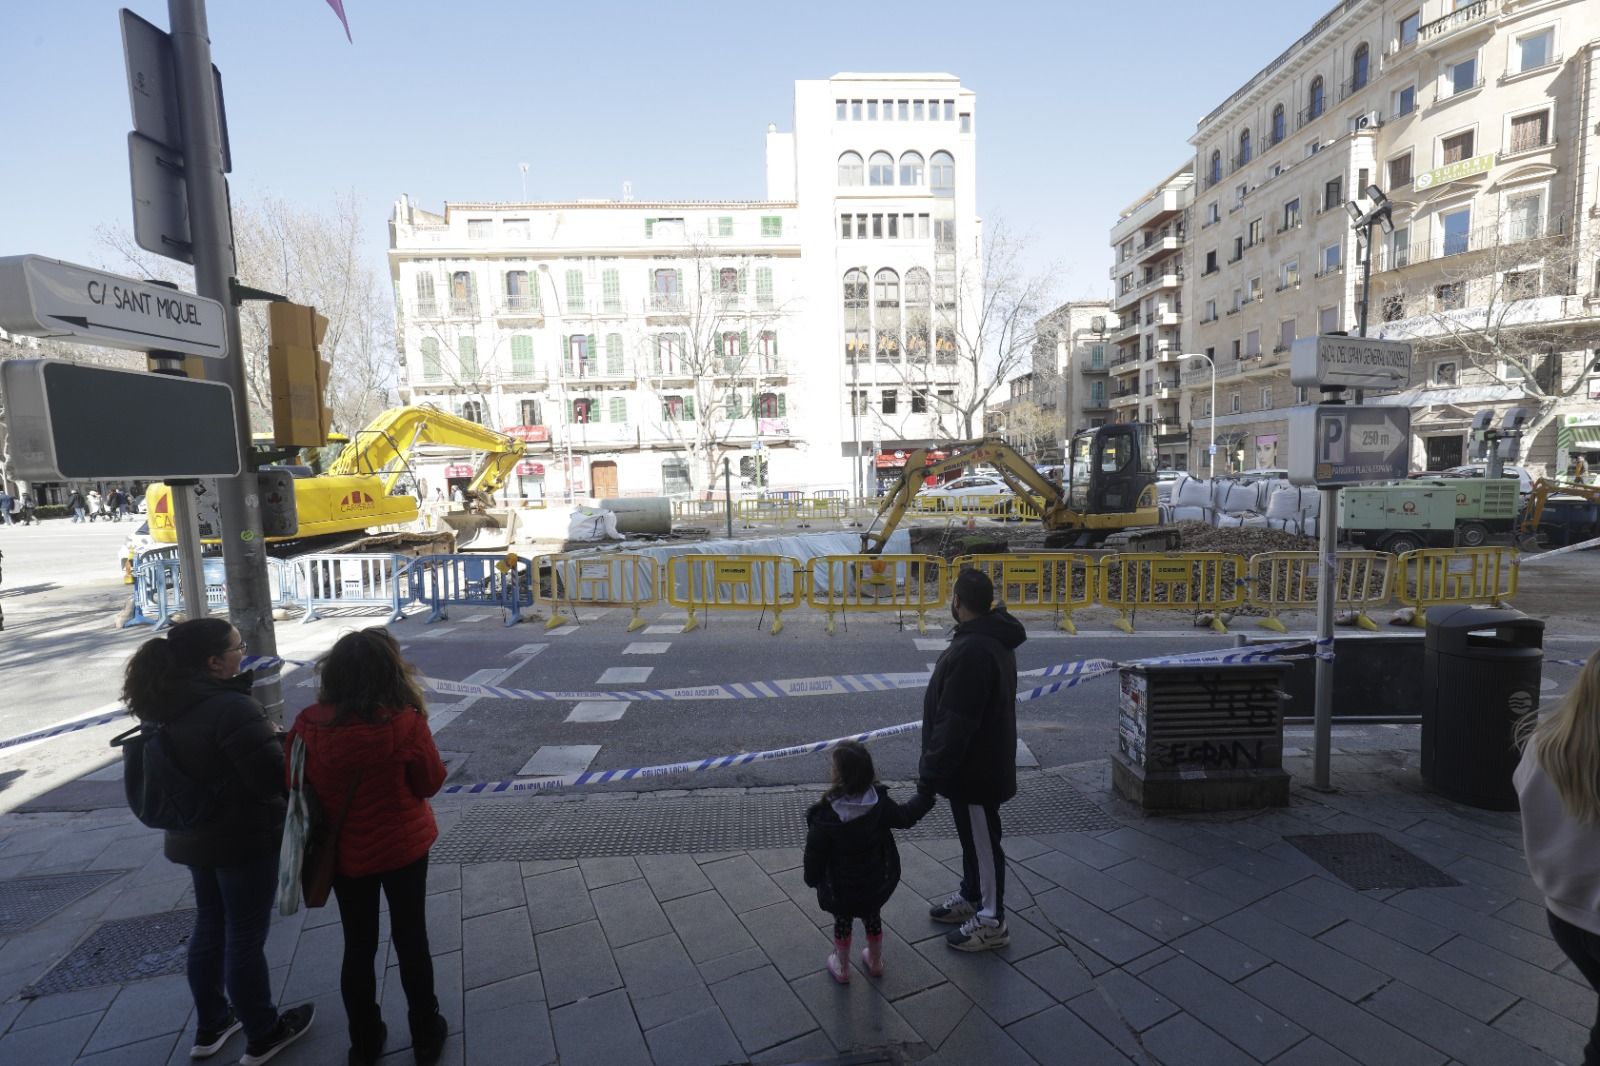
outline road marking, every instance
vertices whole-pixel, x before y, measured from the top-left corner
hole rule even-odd
[[[546,635],[553,636],[562,636],[569,635],[578,631],[580,627],[576,625],[568,624],[548,631]]]
[[[601,749],[600,745],[541,746],[518,772],[516,776],[525,777],[559,776],[580,773],[587,769]]]
[[[419,632],[419,635],[424,635],[441,636],[452,632],[454,627],[437,627],[423,626]]]
[[[87,781],[119,781],[124,779],[123,761],[119,759],[94,772],[83,776],[78,780]]]
[[[629,701],[586,701],[577,703],[564,721],[570,723],[610,722],[620,719],[631,705]]]
[[[474,695],[448,706],[431,710],[429,716],[430,731],[436,735],[462,713],[483,697]],[[521,666],[520,662],[509,667],[494,669],[480,669],[464,679],[467,683],[483,685],[497,685]]]
[[[642,632],[647,635],[676,634],[681,633],[681,623],[677,624],[660,624],[650,625],[644,628]]]
[[[624,648],[622,654],[647,655],[654,655],[665,654],[671,646],[671,642],[633,642]]]
[[[1040,764],[1026,744],[1019,738],[1016,745],[1015,766],[1023,768],[1038,768]]]
[[[914,638],[914,643],[918,651],[942,651],[949,646],[949,640],[945,638]]]
[[[605,670],[595,683],[600,684],[636,684],[648,681],[654,667],[613,667]]]
[[[550,645],[542,643],[530,643],[518,647],[508,652],[506,657],[521,657],[525,659],[533,657],[547,649]]]

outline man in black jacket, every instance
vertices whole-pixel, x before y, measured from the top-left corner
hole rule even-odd
[[[1010,942],[1003,909],[1005,859],[1001,844],[1000,806],[1016,794],[1016,716],[1017,667],[1014,649],[1026,640],[1025,628],[1006,611],[993,609],[993,583],[981,570],[963,570],[955,581],[951,608],[957,623],[951,643],[937,663],[924,698],[919,788],[948,798],[963,854],[963,877],[959,891],[929,911],[935,921],[961,925],[947,936],[947,943],[957,950],[980,951],[1004,946]]]

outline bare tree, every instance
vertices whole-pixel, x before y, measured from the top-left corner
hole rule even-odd
[[[733,438],[761,438],[763,424],[786,416],[786,398],[779,381],[786,380],[777,327],[788,310],[775,299],[771,276],[764,262],[746,257],[731,257],[701,243],[694,243],[676,260],[683,265],[656,268],[645,314],[661,323],[663,330],[643,335],[636,350],[636,373],[650,391],[640,390],[640,397],[654,396],[654,409],[641,413],[636,421],[655,424],[665,437],[682,442],[690,457],[691,481],[697,490],[713,488],[722,476],[722,461],[734,449]],[[764,454],[758,461],[753,481],[763,483]]]
[[[354,193],[340,194],[329,211],[315,211],[272,198],[233,207],[237,274],[243,284],[284,295],[293,302],[312,305],[330,321],[321,350],[332,366],[328,397],[337,426],[353,433],[386,406],[398,379],[393,300],[371,266],[362,234],[366,224]],[[271,396],[267,357],[269,315],[265,303],[252,301],[239,308],[251,421],[261,429],[270,423]],[[101,243],[142,276],[191,284],[193,275],[184,266],[141,250],[125,229],[101,228]]]
[[[1410,341],[1426,362],[1456,356],[1458,376],[1434,384],[1471,384],[1471,377],[1506,387],[1533,411],[1522,437],[1519,459],[1526,462],[1540,435],[1556,420],[1564,403],[1580,395],[1588,382],[1589,350],[1596,342],[1597,323],[1580,294],[1597,249],[1570,231],[1565,219],[1512,211],[1471,232],[1446,235],[1406,251],[1413,277],[1375,290],[1374,317],[1381,320],[1368,328],[1375,335]]]
[[[956,317],[953,337],[945,340],[946,347],[953,340],[956,387],[951,395],[941,398],[935,393],[937,415],[953,424],[967,440],[981,427],[983,410],[994,391],[1024,365],[1032,365],[1036,323],[1046,309],[1057,305],[1056,291],[1060,270],[1054,262],[1035,272],[1028,261],[1031,238],[1012,232],[1002,220],[986,227],[981,257],[958,263],[958,292],[965,294],[976,288],[976,304],[962,307]],[[949,360],[948,350],[935,341],[935,371],[941,357]]]
[[[1027,455],[1035,455],[1044,449],[1055,444],[1058,434],[1058,420],[1053,409],[1044,407],[1033,399],[1019,399],[1010,403],[1002,415],[1001,435],[1018,450]]]

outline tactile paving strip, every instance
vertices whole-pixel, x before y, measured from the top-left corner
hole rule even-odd
[[[38,981],[22,990],[21,997],[28,998],[111,984],[118,984],[184,972],[189,939],[194,925],[196,910],[185,909],[103,923]]]
[[[79,899],[84,897],[129,871],[123,870],[98,870],[17,878],[0,881],[0,935],[11,935],[28,929]]]
[[[599,796],[576,801],[535,797],[512,803],[487,803],[469,808],[458,823],[435,844],[430,857],[437,862],[531,861],[535,860],[792,847],[804,842],[805,810],[821,796],[821,789],[739,795],[628,799]],[[1029,779],[1002,811],[1006,835],[1114,829],[1116,822],[1065,781],[1050,774]],[[955,835],[944,801],[930,815],[904,835],[914,840]],[[896,789],[901,800],[908,798],[908,790]]]
[[[1285,840],[1355,889],[1404,889],[1457,886],[1461,883],[1441,870],[1407,851],[1385,836],[1375,833],[1288,835]]]

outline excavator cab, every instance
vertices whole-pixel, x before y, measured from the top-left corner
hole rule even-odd
[[[1155,443],[1150,425],[1118,422],[1080,431],[1073,437],[1070,454],[1068,499],[1071,510],[1084,515],[1122,514],[1135,511],[1140,505],[1140,500],[1155,483],[1157,470]]]

